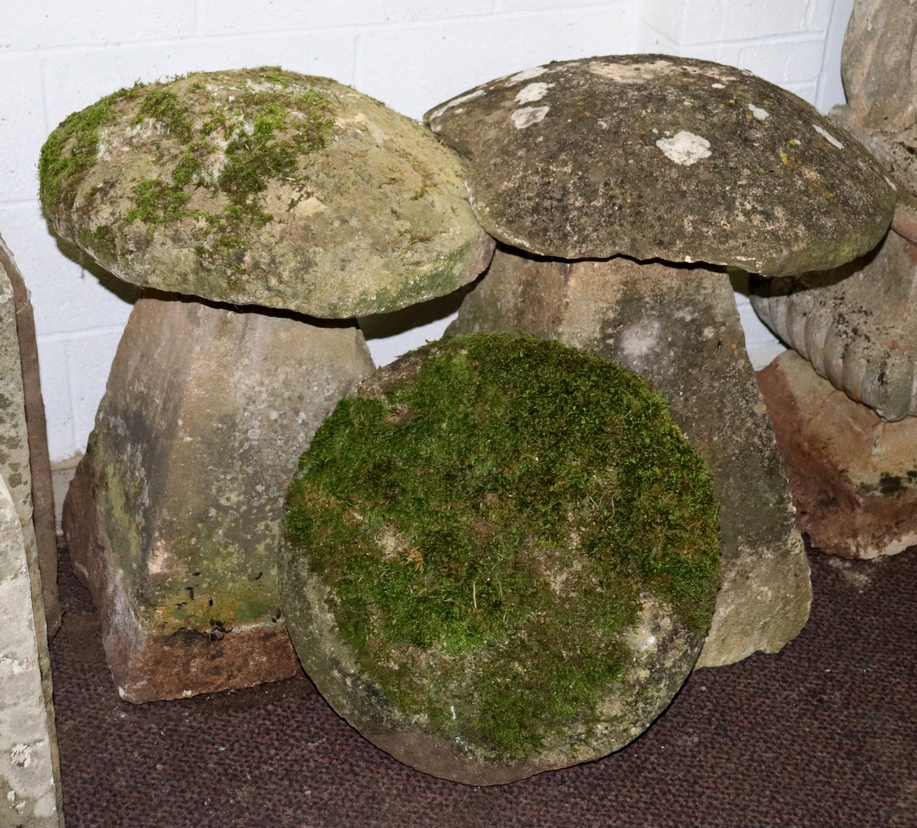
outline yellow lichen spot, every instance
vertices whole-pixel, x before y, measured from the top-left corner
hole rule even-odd
[[[736,104],[735,103],[735,99],[729,99],[728,103],[732,105]]]
[[[780,152],[780,157],[783,164],[786,165],[789,163],[789,159],[786,153],[782,152]]]
[[[746,119],[751,120],[753,117],[752,113],[748,112],[746,112],[745,115]]]
[[[758,171],[760,174],[764,174],[766,172],[764,168],[759,166]]]

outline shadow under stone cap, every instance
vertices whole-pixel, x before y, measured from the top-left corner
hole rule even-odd
[[[421,126],[357,91],[326,78],[299,75],[272,66],[191,75],[121,90],[66,118],[45,143],[40,160],[41,200],[55,230],[126,281],[145,287],[194,295],[213,301],[287,309],[318,317],[341,318],[390,311],[448,293],[474,278],[488,263],[493,244],[477,224],[468,204],[462,162]]]
[[[621,254],[637,258],[734,266],[771,277],[837,266],[873,248],[885,234],[894,208],[895,190],[876,161],[851,136],[796,96],[743,70],[705,61],[658,55],[625,55],[551,63],[483,84],[426,113],[425,120],[439,137],[468,160],[472,206],[484,229],[499,240],[536,254],[570,259],[603,258]]]

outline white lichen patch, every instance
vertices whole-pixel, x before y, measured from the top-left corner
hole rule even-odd
[[[680,165],[689,166],[701,160],[711,156],[710,143],[707,139],[687,131],[680,131],[670,138],[659,139],[655,142],[657,147],[673,162]]]
[[[430,119],[431,122],[440,117],[449,109],[484,95],[486,90],[484,89],[478,89],[474,91],[457,97],[447,102],[432,113],[431,112]]]
[[[507,81],[507,85],[512,85],[541,76],[548,70],[542,66],[537,66],[522,71],[510,77]]]
[[[24,743],[20,743],[13,746],[10,752],[10,763],[18,767],[25,768],[31,766],[33,749],[32,746]]]
[[[545,118],[550,108],[548,105],[541,107],[524,107],[513,111],[510,116],[514,124],[517,129],[523,129],[540,122]]]
[[[843,149],[844,145],[833,136],[821,127],[817,125],[813,125],[814,129],[830,143],[838,149]]]
[[[752,104],[748,104],[748,109],[751,113],[755,119],[762,121],[769,119],[769,113],[765,110]]]
[[[711,84],[711,88],[720,89],[724,89],[726,88],[724,84],[718,82],[716,83]]]
[[[540,82],[529,84],[519,91],[515,97],[516,102],[520,104],[524,104],[536,102],[544,98],[548,91],[555,84],[551,84]]]
[[[891,190],[897,191],[898,188],[896,184],[886,176],[884,176],[884,179],[888,185],[893,189]]]
[[[12,658],[4,654],[5,655],[0,655],[0,667],[9,667],[11,671],[12,675],[19,675],[27,670],[28,664]]]

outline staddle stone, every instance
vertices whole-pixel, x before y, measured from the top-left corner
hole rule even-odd
[[[768,405],[796,507],[800,529],[808,534],[812,546],[824,552],[850,558],[867,558],[895,554],[917,543],[917,417],[908,417],[896,423],[883,420],[872,409],[854,401],[816,373],[811,365],[796,353],[788,350],[758,374],[760,386]]]
[[[570,259],[601,258],[622,254],[636,258],[729,265],[770,276],[834,267],[868,251],[882,238],[892,214],[896,193],[877,162],[849,135],[800,98],[742,70],[706,61],[658,55],[605,56],[547,64],[484,84],[430,111],[425,117],[435,133],[469,161],[468,183],[475,212],[485,230],[503,242],[536,254]]]
[[[290,488],[283,553],[283,597],[291,634],[306,671],[332,706],[374,744],[422,771],[469,784],[498,784],[602,756],[629,743],[661,713],[690,671],[707,631],[719,582],[716,507],[705,465],[672,422],[665,401],[621,367],[553,342],[515,335],[490,334],[454,338],[427,346],[380,370],[340,403],[318,431]]]
[[[698,667],[730,664],[759,651],[775,653],[798,634],[807,621],[812,597],[808,566],[772,430],[746,351],[743,333],[730,282],[725,274],[694,266],[671,267],[659,262],[641,264],[619,257],[604,261],[569,262],[524,256],[500,246],[485,277],[466,298],[450,332],[517,331],[559,341],[616,362],[639,374],[670,403],[673,418],[709,467],[719,507],[722,585]]]
[[[344,318],[393,310],[448,293],[473,278],[486,264],[492,245],[475,221],[467,202],[461,161],[423,127],[354,90],[329,79],[264,67],[205,73],[123,89],[68,117],[50,136],[40,155],[41,200],[57,233],[80,246],[115,275],[134,284],[235,304],[286,308],[319,317]]]
[[[277,585],[276,552],[286,486],[318,425],[339,399],[374,368],[363,338],[354,323],[322,322],[294,314],[229,307],[147,292],[135,305],[121,340],[88,446],[64,505],[64,530],[74,565],[99,607],[107,659],[121,697],[133,702],[180,697],[287,678],[300,670],[285,628]]]
[[[750,301],[758,315],[773,332],[811,363],[816,372],[854,400],[872,408],[885,420],[898,421],[917,412],[917,246],[891,230],[878,249],[863,259],[832,271],[818,272],[795,278],[762,280],[755,284]]]

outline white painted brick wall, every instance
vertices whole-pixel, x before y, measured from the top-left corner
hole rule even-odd
[[[554,59],[652,50],[703,57],[744,66],[826,108],[841,99],[838,55],[852,0],[417,0],[158,0],[154,5],[119,0],[0,0],[0,232],[11,248],[33,294],[52,459],[61,460],[83,449],[107,378],[108,368],[130,308],[131,291],[100,271],[81,266],[80,254],[52,237],[37,205],[35,169],[42,141],[64,117],[121,87],[196,70],[271,64],[348,83],[414,118],[439,102],[488,79]],[[404,333],[372,342],[379,362],[440,334],[446,321],[425,319]],[[776,350],[775,341],[759,332],[748,335],[758,354]],[[743,318],[752,332],[757,324],[745,302]]]

